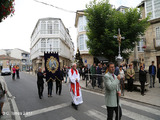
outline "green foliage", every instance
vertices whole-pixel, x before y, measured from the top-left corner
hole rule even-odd
[[[10,14],[12,16],[13,15],[15,10],[14,9],[14,0],[0,0],[0,22],[2,22],[2,20],[6,19]]]
[[[137,42],[140,40],[138,36],[143,35],[146,29],[149,25],[150,24],[146,21],[150,18],[146,18],[142,20],[140,20],[141,12],[136,8],[134,8],[126,9],[125,14],[121,12],[117,11],[111,7],[111,6],[108,2],[108,0],[103,0],[99,2],[95,0],[88,5],[87,4],[87,8],[85,12],[87,17],[88,22],[87,31],[87,35],[89,40],[87,41],[87,45],[89,49],[91,54],[95,56],[102,56],[102,55],[107,58],[111,61],[115,61],[115,56],[118,56],[118,43],[117,39],[113,38],[113,36],[118,34],[118,29],[119,27],[121,31],[121,35],[125,37],[125,40],[122,40],[121,49],[122,51],[128,49],[132,50],[135,46],[135,42]],[[124,53],[121,55],[125,58],[129,58],[130,53]]]
[[[80,51],[78,50],[75,57],[76,58],[77,66],[78,68],[82,68],[84,65],[83,61],[80,55]]]

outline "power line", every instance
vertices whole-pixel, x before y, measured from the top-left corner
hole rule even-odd
[[[54,5],[43,2],[36,0],[34,0],[34,1],[45,5],[50,6],[63,11],[73,13],[77,13],[74,11],[68,10],[55,6]]]

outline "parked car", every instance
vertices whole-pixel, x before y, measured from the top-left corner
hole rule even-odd
[[[3,68],[1,72],[2,77],[4,75],[11,75],[11,70],[8,68]]]

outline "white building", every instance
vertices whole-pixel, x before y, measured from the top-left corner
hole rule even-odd
[[[80,53],[81,56],[83,61],[84,65],[90,65],[90,66],[92,65],[94,61],[94,57],[93,56],[89,54],[89,50],[87,48],[87,42],[88,38],[86,34],[86,32],[87,20],[85,15],[84,10],[78,10],[76,13],[75,26],[77,29],[77,49],[79,49]]]
[[[20,60],[21,61],[17,63],[13,63],[11,66],[15,65],[19,65],[20,69],[23,71],[28,70],[30,68],[31,64],[30,57],[30,53],[26,51],[16,48],[14,49],[0,49],[0,55],[4,55],[15,58]]]
[[[32,33],[31,37],[30,46],[31,58],[33,66],[33,70],[35,71],[39,67],[45,68],[44,67],[44,52],[57,52],[59,53],[60,63],[61,67],[65,65],[70,66],[74,56],[74,45],[70,36],[69,31],[64,25],[61,19],[57,18],[41,18],[43,19],[39,19]]]

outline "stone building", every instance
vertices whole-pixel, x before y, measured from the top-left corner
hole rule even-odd
[[[35,71],[39,68],[37,67],[42,67],[42,69],[45,67],[44,62],[44,52],[58,52],[59,54],[61,68],[65,65],[70,67],[74,57],[74,45],[70,36],[69,31],[64,25],[61,19],[57,18],[41,18],[43,19],[39,19],[32,33],[30,42],[30,46],[31,58],[33,67],[33,71]]]
[[[0,73],[2,69],[5,68],[10,68],[10,71],[13,66],[14,65],[19,65],[21,61],[20,59],[15,58],[5,55],[0,55]]]
[[[160,0],[144,0],[137,6],[140,7],[143,9],[142,12],[142,19],[148,17],[146,16],[150,15],[150,17],[149,21],[150,25],[146,31],[144,36],[142,36],[142,38],[144,41],[144,47],[145,45],[144,54],[144,62],[147,70],[152,61],[155,61],[155,64],[158,68],[158,64],[160,64]]]

